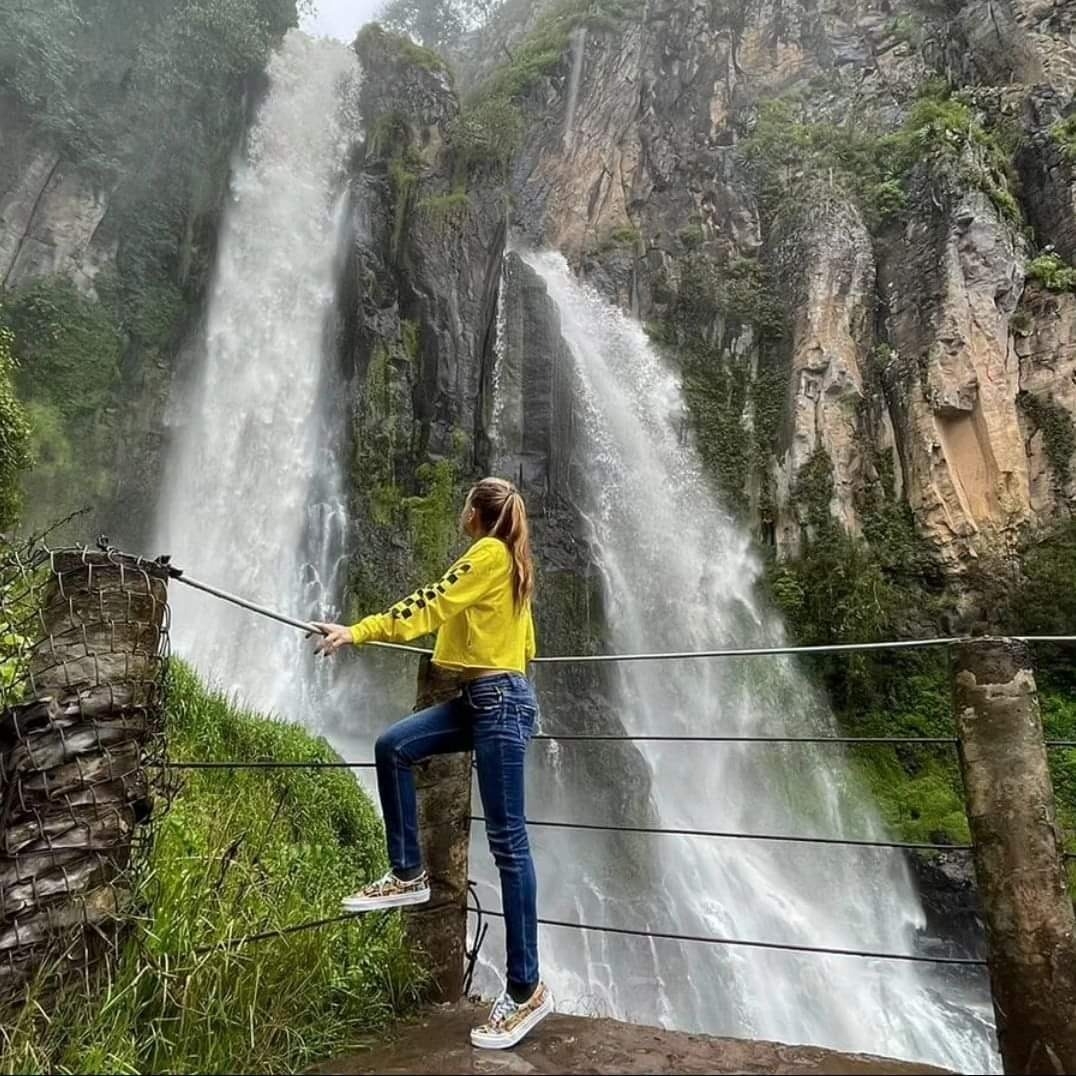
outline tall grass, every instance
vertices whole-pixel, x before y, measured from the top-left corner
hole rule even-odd
[[[136,895],[146,914],[122,956],[89,983],[70,987],[57,997],[36,996],[2,1029],[4,1049],[0,1071],[7,1073],[260,1073],[296,1071],[348,1049],[414,1003],[423,975],[407,950],[398,917],[378,916],[196,956],[199,949],[337,914],[340,897],[383,868],[382,827],[370,802],[348,771],[198,771],[187,776],[169,812],[162,818]],[[191,760],[337,760],[329,746],[301,730],[236,710],[225,697],[205,691],[188,669],[175,662],[169,699],[170,755]]]

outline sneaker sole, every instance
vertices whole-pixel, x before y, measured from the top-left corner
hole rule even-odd
[[[360,912],[389,909],[393,908],[419,905],[429,902],[430,898],[429,888],[408,893],[376,898],[347,898],[342,901],[342,907],[347,912]]]
[[[553,1012],[553,1003],[547,991],[546,999],[525,1020],[510,1032],[494,1035],[484,1034],[476,1028],[471,1031],[470,1038],[472,1045],[477,1048],[489,1050],[506,1050],[516,1045],[533,1030],[542,1020]]]

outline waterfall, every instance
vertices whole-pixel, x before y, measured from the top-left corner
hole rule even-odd
[[[346,210],[344,191],[346,157],[357,136],[357,60],[351,49],[291,31],[268,66],[268,90],[232,180],[209,302],[202,360],[192,381],[167,417],[172,442],[165,499],[159,510],[158,543],[188,573],[301,617],[330,614],[339,593],[345,549],[346,506],[343,395],[335,381],[331,326]],[[264,622],[179,586],[173,587],[174,648],[204,674],[258,708],[309,722],[309,692],[315,681],[310,650],[298,633]]]
[[[715,502],[692,446],[681,435],[684,406],[677,380],[651,346],[642,328],[574,279],[560,254],[529,254],[523,260],[545,281],[575,365],[583,424],[584,512],[603,579],[612,645],[620,652],[705,650],[729,645],[782,645],[782,624],[760,605],[754,588],[762,569],[745,531]],[[541,939],[545,973],[562,1002],[630,1019],[713,1033],[809,1044],[927,1061],[969,1072],[997,1070],[984,975],[894,962],[621,937],[546,928]],[[616,865],[600,855],[598,835],[535,831],[543,914],[549,917],[674,933],[897,953],[913,952],[925,918],[902,854],[892,850],[650,835],[635,839]],[[885,836],[873,809],[832,746],[673,743],[645,746],[651,809],[661,827],[871,839]],[[824,703],[786,657],[627,665],[619,667],[614,701],[625,729],[636,734],[827,735],[837,731]],[[600,816],[605,788],[555,787],[527,812],[534,818],[587,822]],[[647,819],[620,817],[620,823],[647,825]]]
[[[579,26],[572,30],[570,36],[572,55],[572,63],[566,112],[565,126],[562,142],[566,151],[570,148],[575,126],[575,119],[586,44],[587,30],[586,26]]]
[[[160,509],[158,545],[189,573],[299,616],[331,616],[342,589],[346,523],[346,402],[333,364],[333,308],[345,224],[344,171],[349,149],[357,138],[355,60],[349,49],[292,32],[268,67],[268,92],[235,172],[208,306],[204,349],[191,383],[171,407],[168,493]],[[676,422],[685,411],[677,383],[636,324],[576,283],[559,255],[530,255],[525,259],[546,283],[576,368],[582,413],[586,516],[604,584],[612,644],[619,650],[684,650],[782,642],[781,624],[759,606],[753,587],[760,570],[747,536],[717,505]],[[545,973],[562,1007],[703,1032],[808,1043],[925,1060],[970,1072],[996,1069],[981,975],[922,971],[905,964],[546,929],[541,940]],[[902,856],[887,851],[770,843],[535,830],[541,909],[547,917],[667,932],[896,952],[913,951],[924,919]],[[647,746],[633,757],[630,797],[620,762],[608,762],[601,783],[579,783],[570,760],[585,744],[531,753],[532,817],[749,832],[874,837],[882,828],[833,749],[732,744]],[[253,705],[327,732],[347,756],[369,759],[373,736],[413,700],[413,665],[403,657],[370,652],[318,676],[302,636],[175,586],[174,648],[202,672]],[[639,733],[811,733],[833,729],[832,716],[787,659],[625,666],[616,673],[614,703],[626,730]],[[487,905],[497,905],[488,858],[477,833],[473,864]],[[520,412],[494,404],[501,440],[520,440]],[[492,938],[483,957],[499,965],[502,952]],[[498,351],[505,349],[504,309],[498,311]],[[614,813],[634,801],[645,817]],[[400,580],[401,595],[418,581]]]

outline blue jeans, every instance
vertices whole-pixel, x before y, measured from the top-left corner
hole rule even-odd
[[[395,871],[409,872],[421,866],[416,793],[411,766],[434,755],[473,751],[490,848],[500,875],[506,938],[508,984],[515,989],[532,988],[539,982],[535,873],[526,830],[524,803],[525,752],[534,730],[539,710],[530,681],[518,674],[503,674],[466,684],[457,698],[398,721],[376,741],[375,752],[379,793],[386,827],[389,858]]]

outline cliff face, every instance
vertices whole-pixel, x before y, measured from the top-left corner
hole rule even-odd
[[[810,526],[804,469],[827,460],[833,476],[829,512],[857,534],[873,487],[907,501],[934,557],[954,572],[1013,543],[1023,523],[1043,524],[1070,510],[1070,456],[1045,451],[1044,415],[1065,426],[1067,389],[1049,372],[1073,330],[1068,297],[1026,287],[1028,263],[1049,243],[1062,259],[1073,259],[1073,152],[1064,132],[1076,88],[1075,12],[1066,4],[971,2],[942,9],[913,3],[682,4],[653,0],[642,13],[579,21],[559,60],[529,82],[524,94],[525,136],[512,165],[513,225],[535,242],[560,247],[606,293],[647,321],[675,355],[696,344],[698,376],[740,368],[754,385],[721,430],[698,418],[700,445],[751,439],[759,411],[775,406],[757,372],[780,367],[780,422],[768,444],[742,451],[742,467],[718,467],[728,497],[749,501],[756,526],[785,555],[796,555]],[[782,314],[777,327],[735,286],[746,265]],[[499,32],[518,60],[527,39],[507,9]],[[697,294],[700,263],[711,274],[702,305]]]
[[[201,315],[233,153],[240,141],[261,88],[263,63],[297,15],[290,0],[270,0],[258,5],[130,5],[121,0],[103,0],[90,11],[71,4],[33,5],[17,12],[0,11],[0,320],[14,329],[20,394],[30,410],[36,465],[26,477],[26,524],[51,525],[75,509],[93,508],[75,527],[80,538],[100,527],[131,547],[145,548],[158,489],[165,403],[174,375],[181,370]]]
[[[101,226],[107,214],[111,191],[102,189],[95,177],[80,169],[77,161],[68,160],[54,141],[37,130],[27,110],[12,94],[0,95],[0,145],[3,151],[0,167],[0,283],[6,288],[15,288],[43,275],[62,274],[74,280],[81,289],[90,290],[98,272],[115,258],[115,242],[103,236]]]

